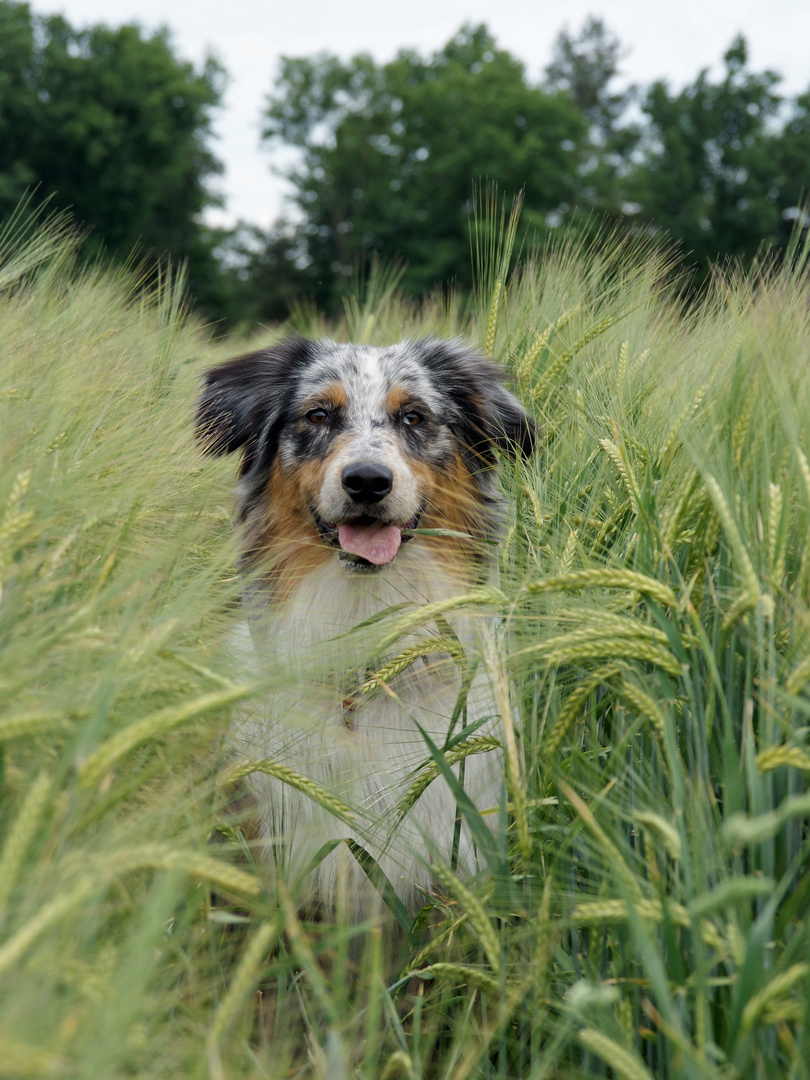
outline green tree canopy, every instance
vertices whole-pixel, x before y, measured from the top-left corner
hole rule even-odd
[[[581,218],[596,210],[602,218],[620,216],[622,211],[623,179],[640,136],[638,125],[625,120],[627,110],[637,95],[633,86],[617,89],[616,82],[626,50],[601,19],[589,16],[578,35],[574,35],[566,28],[559,33],[553,48],[551,63],[546,68],[545,89],[568,94],[589,125],[588,138],[582,149],[577,169],[576,205],[569,208],[569,217],[575,215]]]
[[[180,259],[189,257],[200,286],[215,267],[197,216],[217,200],[207,184],[222,167],[208,148],[212,109],[220,102],[223,72],[213,60],[207,60],[200,72],[175,56],[166,30],[147,36],[138,26],[72,28],[62,16],[42,17],[33,14],[28,4],[0,0],[0,218],[9,215],[27,189],[34,189],[35,202],[51,197],[56,207],[71,207],[79,224],[90,229],[89,249],[103,245],[127,257],[135,246]]]
[[[639,205],[639,215],[680,241],[702,268],[711,260],[728,255],[749,258],[762,246],[784,241],[783,204],[798,198],[798,191],[788,195],[785,178],[780,178],[778,164],[783,137],[778,122],[781,99],[775,89],[781,77],[772,72],[754,73],[747,69],[747,49],[744,39],[738,37],[724,56],[725,72],[719,82],[711,82],[707,71],[702,71],[694,83],[675,95],[660,80],[650,88],[642,107],[648,119],[643,156],[633,175],[629,196]],[[791,167],[786,151],[783,158],[786,173]]]
[[[346,279],[356,259],[372,252],[409,263],[405,287],[418,294],[449,278],[469,281],[469,218],[473,182],[484,176],[510,193],[525,189],[527,206],[541,216],[571,202],[576,190],[576,150],[587,134],[587,122],[567,94],[530,85],[522,64],[497,46],[485,27],[465,27],[441,50],[427,60],[412,51],[403,51],[390,63],[380,66],[364,54],[345,62],[331,55],[284,60],[266,115],[265,139],[295,145],[301,152],[300,164],[288,173],[296,188],[295,200],[304,219],[302,230],[307,256],[323,278]]]

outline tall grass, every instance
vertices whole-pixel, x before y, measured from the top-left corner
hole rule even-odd
[[[678,304],[676,268],[664,253],[605,235],[590,250],[564,243],[509,270],[508,241],[480,240],[480,291],[473,305],[445,296],[417,310],[396,296],[395,277],[378,270],[335,327],[301,310],[295,328],[376,342],[431,332],[464,335],[507,363],[543,428],[541,452],[504,479],[512,500],[495,593],[504,631],[477,660],[489,670],[503,719],[505,796],[494,838],[467,807],[487,871],[470,883],[437,866],[443,889],[398,935],[396,960],[383,927],[303,922],[284,893],[269,895],[233,828],[220,818],[230,761],[219,750],[232,704],[271,692],[285,676],[272,671],[258,687],[230,664],[224,642],[238,611],[230,522],[231,463],[199,458],[189,424],[200,371],[238,344],[212,344],[182,308],[182,282],[75,268],[69,230],[60,222],[31,231],[18,222],[0,240],[0,433],[0,1076],[425,1077],[801,1078],[810,1075],[810,885],[808,529],[810,525],[810,285],[801,251],[783,266],[718,275],[711,293],[685,311]],[[426,754],[422,784],[461,754],[491,749],[474,744]],[[379,626],[394,656],[397,636],[419,616],[395,612]],[[497,231],[500,217],[491,200],[483,217]]]

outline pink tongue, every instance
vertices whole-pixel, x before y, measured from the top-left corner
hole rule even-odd
[[[387,525],[375,523],[361,525],[353,524],[342,524],[339,528],[339,542],[342,549],[350,553],[358,555],[375,565],[382,565],[391,561],[395,556],[401,544],[401,529],[394,525]]]

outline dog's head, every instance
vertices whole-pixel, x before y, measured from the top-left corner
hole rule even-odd
[[[251,527],[249,543],[256,555],[274,544],[315,547],[320,553],[336,550],[348,568],[370,571],[391,563],[412,528],[450,529],[481,537],[490,529],[489,510],[495,496],[495,450],[511,456],[530,454],[536,441],[533,421],[503,385],[503,371],[457,342],[431,339],[379,348],[293,338],[271,348],[239,357],[208,371],[197,411],[197,435],[206,451],[220,455],[241,450],[240,515]]]

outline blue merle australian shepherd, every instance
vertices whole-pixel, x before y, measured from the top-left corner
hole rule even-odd
[[[197,415],[198,435],[208,453],[242,455],[237,494],[245,585],[246,627],[243,648],[255,670],[287,672],[288,688],[238,720],[234,734],[241,755],[260,766],[246,778],[256,818],[256,846],[270,873],[281,873],[301,905],[337,907],[357,919],[375,907],[376,894],[357,858],[358,845],[373,858],[406,905],[415,909],[433,886],[430,863],[453,858],[462,874],[475,871],[475,850],[466,826],[458,828],[456,797],[440,775],[415,800],[403,799],[430,755],[420,727],[439,748],[458,732],[461,665],[438,648],[367,694],[369,674],[421,639],[449,634],[447,623],[422,625],[375,657],[372,643],[385,633],[373,616],[396,605],[401,610],[450,599],[485,581],[500,518],[496,452],[527,455],[534,449],[534,424],[503,384],[503,371],[458,342],[431,339],[374,347],[295,338],[222,364],[207,373]],[[497,751],[468,756],[463,769],[463,789],[480,810],[498,807],[502,764]],[[467,696],[466,724],[486,719],[476,734],[497,733],[499,721],[486,675],[475,676]],[[481,618],[450,610],[446,617],[463,651],[473,656],[490,629]],[[352,808],[351,816],[336,814],[299,777]],[[280,766],[296,774],[288,783]]]

